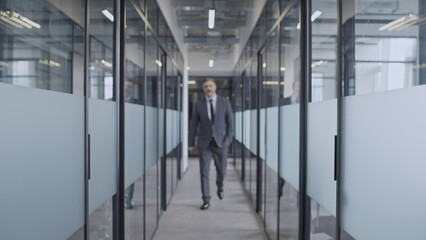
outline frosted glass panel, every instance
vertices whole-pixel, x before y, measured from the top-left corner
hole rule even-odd
[[[125,188],[127,188],[130,184],[134,182],[142,176],[143,172],[144,149],[144,145],[143,141],[144,135],[143,129],[144,125],[144,106],[135,104],[125,103],[125,169]]]
[[[248,149],[253,153],[257,155],[257,143],[258,139],[257,132],[257,110],[251,110],[250,113],[250,124],[249,131],[251,131],[250,138],[250,144]]]
[[[172,149],[173,149],[178,145],[179,141],[179,124],[180,120],[179,118],[180,116],[178,111],[174,110],[173,111],[172,113],[173,117],[173,123],[174,135],[173,140],[174,138],[172,145]]]
[[[322,206],[335,216],[336,208],[336,183],[334,179],[334,137],[337,133],[337,100],[335,99],[319,102],[309,103],[308,108],[308,140],[307,167],[307,194]]]
[[[288,182],[298,191],[299,185],[299,127],[300,129],[299,116],[300,108],[299,104],[295,104],[291,105],[281,106],[281,127],[280,136],[281,140],[280,147],[280,163],[281,161],[280,170],[280,176]]]
[[[235,139],[240,142],[242,142],[241,135],[241,129],[242,125],[241,124],[241,120],[242,112],[236,112],[235,115]]]
[[[424,225],[426,213],[426,191],[424,191],[426,160],[426,108],[422,106],[426,101],[426,86],[410,88],[344,98],[344,132],[342,174],[342,227],[356,239],[369,240],[385,239],[389,240],[412,239],[425,239],[426,231]]]
[[[157,112],[158,120],[158,149],[159,157],[163,156],[163,152],[164,146],[163,142],[164,138],[164,124],[165,118],[163,109],[158,109],[158,114]]]
[[[0,128],[0,239],[66,239],[84,224],[84,98],[81,96],[21,87],[0,83],[0,107],[1,111]]]
[[[116,193],[117,171],[117,126],[116,119],[117,117],[116,102],[93,99],[89,99],[89,132],[91,136],[91,178],[89,182],[89,214],[91,213],[107,200],[111,198]]]
[[[251,111],[250,110],[246,110],[245,112],[244,110],[244,145],[246,148],[250,150],[251,128],[251,123],[250,119],[251,115]]]
[[[266,135],[267,133],[265,145],[266,143],[266,162],[267,166],[276,172],[278,172],[278,107],[273,107],[271,108],[267,108],[266,111],[266,117],[267,121],[266,128]]]
[[[155,165],[158,159],[157,149],[158,139],[158,109],[156,108],[147,106],[146,109],[146,164],[146,170],[150,169],[153,165]]]
[[[166,140],[166,153],[170,153],[173,148],[173,140],[175,133],[174,134],[175,129],[173,128],[173,124],[174,118],[173,120],[174,115],[173,112],[175,111],[168,109],[166,109],[166,120],[167,130],[166,135],[167,133]]]

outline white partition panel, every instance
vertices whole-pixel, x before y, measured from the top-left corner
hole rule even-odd
[[[334,180],[334,138],[337,133],[337,99],[319,102],[309,103],[308,108],[308,113],[307,166],[307,194],[313,199],[335,216],[336,210],[336,183]]]
[[[66,239],[84,224],[84,98],[80,96],[36,89],[21,87],[0,83],[0,176],[0,239],[43,239],[47,240]]]
[[[281,161],[280,170],[280,175],[297,190],[299,190],[299,148],[300,108],[299,104],[295,104],[293,105],[281,106],[281,116],[280,123],[281,121],[280,138],[280,163]]]
[[[426,164],[426,109],[424,105],[426,101],[426,85],[404,89],[349,97],[344,98],[344,132],[342,172],[342,227],[356,239],[369,240],[385,239],[390,240],[412,239],[420,240],[426,237],[425,219],[426,213],[426,193],[424,189]]]
[[[268,167],[276,172],[278,172],[278,121],[278,107],[274,107],[270,108],[267,108],[266,111],[266,143],[265,141],[266,147],[266,163]]]
[[[146,170],[148,170],[154,165],[155,165],[158,159],[158,154],[157,150],[158,144],[158,129],[159,125],[158,120],[158,109],[154,107],[146,106],[146,119],[145,117],[146,125]]]
[[[91,178],[89,181],[89,214],[95,210],[116,193],[117,183],[117,117],[116,102],[94,99],[89,99],[89,133],[91,137]]]
[[[131,184],[141,177],[143,173],[144,149],[144,110],[144,106],[135,104],[125,103],[125,174],[125,189]]]

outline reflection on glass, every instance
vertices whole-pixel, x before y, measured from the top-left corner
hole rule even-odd
[[[146,234],[146,238],[149,239],[154,234],[157,224],[158,219],[159,195],[158,189],[159,185],[159,181],[158,155],[157,151],[158,147],[158,110],[155,108],[159,105],[157,104],[158,90],[158,80],[156,59],[158,62],[157,53],[158,47],[154,37],[150,31],[147,32],[146,55],[146,76],[147,80],[146,85],[146,126],[147,136],[150,136],[149,141],[146,141],[146,149],[150,149],[150,151],[146,151],[146,167],[145,174],[146,176],[145,181],[146,195],[145,212],[146,220],[145,224]]]
[[[140,106],[132,106],[132,104],[142,104],[144,97],[144,55],[145,33],[145,27],[144,23],[134,8],[131,2],[127,0],[126,5],[126,9],[125,50],[125,69],[124,94],[126,118],[128,118],[125,125],[126,129],[126,156],[125,162],[126,166],[126,179],[130,180],[125,191],[124,197],[125,217],[125,239],[131,240],[143,238],[144,218],[144,191],[143,170],[144,148],[140,150],[143,145],[143,137],[144,133],[141,116],[143,116],[143,108]],[[130,119],[138,119],[136,122]]]
[[[335,98],[336,96],[336,73],[337,25],[337,2],[322,0],[313,0],[311,13],[312,31],[311,44],[312,58],[311,67],[312,71],[311,82],[311,101],[315,102]]]
[[[257,170],[257,158],[258,154],[257,149],[257,142],[259,139],[257,133],[257,109],[258,103],[257,99],[258,93],[257,94],[258,84],[257,78],[258,76],[258,60],[256,56],[250,64],[251,71],[250,86],[250,90],[249,88],[251,98],[250,103],[250,110],[249,114],[250,120],[250,124],[249,129],[253,130],[250,134],[249,142],[250,156],[249,154],[250,174],[250,194],[253,206],[257,206],[257,195],[258,187],[257,183],[258,179]]]
[[[329,239],[335,239],[335,228],[336,220],[334,216],[325,209],[320,206],[320,204],[312,199],[308,198],[309,199],[308,204],[310,204],[310,210],[311,208],[310,215],[310,240],[318,240],[326,238]]]
[[[35,1],[25,0],[1,1],[0,18],[0,37],[1,41],[0,68],[0,82],[29,87],[82,95],[83,91],[84,32],[83,27],[83,11],[70,11],[70,9],[61,9],[60,5],[40,0]],[[84,5],[81,0],[77,5]]]
[[[280,119],[279,126],[280,130],[279,135],[279,162],[280,166],[279,170],[278,193],[280,209],[279,214],[279,239],[298,239],[299,223],[299,194],[298,190],[299,182],[299,114],[300,69],[300,57],[299,46],[300,32],[297,28],[299,21],[299,4],[294,4],[282,21],[280,25],[281,43],[281,60],[279,68],[281,75],[280,83],[281,91],[281,97],[279,101],[279,109]]]
[[[113,199],[109,199],[104,203],[92,213],[90,213],[89,218],[89,227],[88,231],[89,239],[94,239],[105,240],[112,239],[112,205]],[[68,238],[70,240],[84,240],[84,225],[80,229]]]
[[[266,230],[270,239],[277,239],[278,211],[278,195],[277,191],[278,187],[278,154],[278,128],[279,124],[278,109],[278,104],[280,93],[279,68],[279,28],[276,28],[275,30],[267,41],[265,48],[266,50],[262,67],[264,72],[264,77],[262,80],[262,105],[264,109],[263,113],[265,118],[264,125],[266,126],[263,130],[265,133],[265,178],[265,223]]]
[[[90,55],[89,78],[90,85],[89,90],[89,97],[91,98],[109,100],[113,100],[114,96],[113,68],[113,20],[112,16],[113,10],[113,0],[90,0]]]
[[[426,3],[424,0],[409,0],[401,2],[397,1],[371,1],[367,4],[362,1],[355,1],[351,7],[348,3],[343,3],[343,9],[355,8],[350,16],[344,16],[344,32],[352,32],[344,42],[345,56],[345,79],[346,95],[355,95],[410,87],[424,83],[424,74],[425,52],[418,49],[424,49],[425,21],[424,7]]]

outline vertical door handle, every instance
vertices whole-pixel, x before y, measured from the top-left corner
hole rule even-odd
[[[92,135],[88,134],[88,179],[91,179],[91,136]]]
[[[336,134],[334,137],[334,180],[337,181],[337,161],[338,155],[337,157],[338,153],[337,155],[338,147],[338,140],[337,142],[338,138]]]

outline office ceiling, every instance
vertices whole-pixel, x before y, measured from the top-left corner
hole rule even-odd
[[[176,12],[178,26],[184,31],[184,43],[188,43],[188,51],[205,52],[209,52],[213,54],[225,54],[232,51],[234,44],[238,43],[240,39],[240,28],[246,26],[248,16],[251,12],[253,6],[253,0],[172,0],[172,5]],[[214,29],[208,29],[208,10],[214,6],[216,11],[215,25]]]

